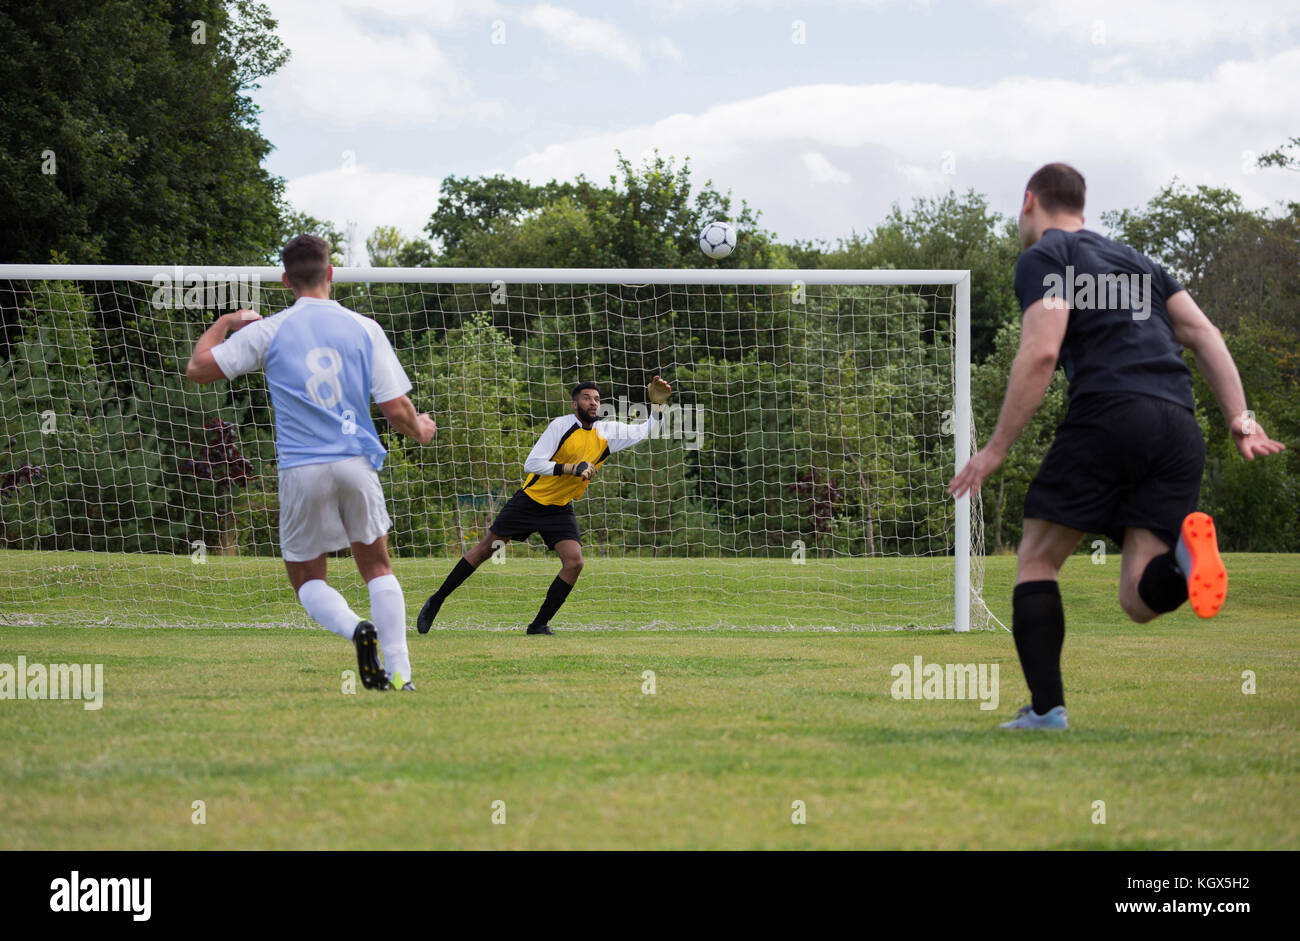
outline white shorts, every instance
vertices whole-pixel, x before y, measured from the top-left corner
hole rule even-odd
[[[281,554],[285,561],[296,562],[310,561],[325,553],[340,550],[355,542],[369,545],[388,532],[391,525],[378,475],[365,456],[357,456],[333,462],[302,465],[281,470],[279,477]]]

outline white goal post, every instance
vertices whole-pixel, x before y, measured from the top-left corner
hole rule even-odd
[[[638,421],[647,378],[661,372],[674,386],[674,418],[656,439],[616,455],[576,506],[591,564],[565,616],[587,629],[860,629],[985,627],[979,498],[951,500],[942,489],[974,451],[970,371],[970,274],[967,270],[531,269],[336,267],[335,298],[383,325],[416,386],[411,398],[439,422],[439,437],[424,451],[375,422],[391,453],[382,476],[394,518],[393,553],[410,603],[417,606],[522,479],[522,459],[548,419],[567,412],[568,387],[580,380],[597,380],[611,419]],[[150,623],[303,624],[278,564],[273,426],[265,384],[260,374],[198,390],[182,379],[189,348],[217,312],[250,305],[268,316],[291,303],[277,267],[62,265],[0,265],[0,593],[7,597],[0,623],[73,620],[77,592],[101,591]],[[449,615],[448,627],[490,628],[510,622],[512,600],[531,611],[554,564],[535,546],[511,544],[477,579],[477,614]]]

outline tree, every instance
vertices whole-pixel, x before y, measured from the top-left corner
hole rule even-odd
[[[430,448],[393,434],[387,444],[390,449],[386,489],[396,517],[404,520],[394,538],[394,550],[400,554],[440,552],[452,547],[457,554],[468,550],[521,480],[521,464],[537,433],[521,407],[530,404],[525,368],[507,334],[493,327],[488,316],[475,314],[436,345],[427,337],[415,349],[400,352],[416,387],[412,394],[416,401],[436,403],[440,429]],[[445,500],[429,501],[429,494],[444,494]]]
[[[1216,518],[1223,547],[1235,551],[1295,551],[1300,545],[1300,423],[1300,334],[1257,317],[1246,317],[1228,334],[1227,341],[1247,393],[1247,402],[1269,435],[1289,445],[1282,454],[1249,462],[1241,458],[1207,382],[1197,373],[1194,387],[1199,417],[1207,439],[1207,460],[1199,506]]]
[[[0,60],[0,258],[8,262],[46,262],[54,251],[64,252],[73,263],[258,264],[272,248],[280,225],[277,210],[283,183],[261,166],[271,147],[257,127],[257,109],[245,91],[287,59],[266,6],[246,0],[192,0],[129,0],[63,5],[58,12],[8,0],[0,4],[0,34],[5,36],[6,53]]]
[[[1021,246],[1014,222],[989,209],[986,197],[971,190],[959,197],[954,191],[935,199],[918,198],[906,213],[896,203],[884,221],[866,235],[854,235],[839,242],[836,249],[822,255],[822,266],[842,268],[971,269],[971,332],[973,360],[980,361],[992,351],[994,338],[1003,324],[1018,317],[1019,309],[1014,290],[1014,268]]]
[[[1293,330],[1300,327],[1300,204],[1291,204],[1288,212],[1275,217],[1245,209],[1238,194],[1230,190],[1203,186],[1190,189],[1173,180],[1142,209],[1107,212],[1102,218],[1115,237],[1164,265],[1197,299],[1199,304],[1221,329],[1229,329],[1245,316],[1258,315]]]
[[[23,310],[26,328],[11,360],[0,367],[0,439],[6,446],[0,458],[0,477],[6,478],[26,465],[42,471],[0,493],[0,525],[5,543],[13,547],[129,552],[189,552],[192,542],[219,545],[228,531],[234,488],[245,485],[254,469],[241,464],[234,475],[230,463],[205,478],[197,477],[184,461],[201,453],[209,431],[188,425],[189,417],[218,413],[225,393],[216,389],[180,391],[177,376],[132,376],[123,382],[108,380],[111,366],[100,358],[94,343],[96,314],[91,300],[70,283],[40,282]]]
[[[1292,171],[1300,172],[1300,137],[1290,137],[1288,141],[1272,151],[1260,156],[1257,160],[1257,165],[1261,167],[1278,167]]]
[[[541,186],[499,176],[474,179],[449,177],[443,181],[439,203],[424,229],[440,248],[438,263],[446,266],[636,267],[671,268],[698,266],[701,257],[696,239],[704,223],[716,219],[733,222],[743,234],[737,250],[720,265],[724,267],[772,267],[787,254],[759,224],[759,215],[744,202],[734,209],[730,195],[719,192],[708,182],[693,194],[688,161],[677,162],[656,152],[638,168],[620,154],[615,171],[603,187],[580,176],[572,182],[552,181]]]
[[[546,202],[570,193],[571,186],[553,183],[539,188],[524,181],[496,176],[476,178],[448,176],[442,182],[437,206],[425,228],[444,256],[455,258],[460,255],[468,237],[491,229],[498,220],[517,223],[529,212],[539,209]]]
[[[1054,373],[1043,402],[1011,449],[998,472],[984,483],[982,490],[985,522],[985,542],[990,551],[996,552],[1018,543],[1023,529],[1023,509],[1028,487],[1053,440],[1055,428],[1064,417],[1067,401],[1067,383],[1063,372],[1059,370]],[[971,388],[976,427],[982,443],[988,439],[997,423],[1012,363],[1020,345],[1021,325],[1017,320],[1004,324],[996,336],[993,353],[982,363],[973,368]]]
[[[433,265],[434,255],[433,248],[428,242],[418,239],[408,239],[395,226],[378,226],[366,241],[366,249],[371,265],[378,267],[427,267]]]
[[[1199,185],[1193,190],[1181,185],[1176,179],[1161,190],[1143,209],[1110,211],[1102,214],[1103,223],[1114,232],[1117,239],[1158,261],[1188,288],[1195,291],[1211,266],[1218,252],[1231,240],[1234,230],[1249,222],[1251,214],[1244,208],[1239,195],[1232,190]]]
[[[317,219],[309,214],[294,209],[285,202],[281,207],[281,229],[272,253],[271,263],[279,265],[279,251],[291,239],[300,235],[314,235],[324,239],[329,243],[331,250],[330,257],[331,265],[342,266],[348,245],[347,237],[330,222]]]

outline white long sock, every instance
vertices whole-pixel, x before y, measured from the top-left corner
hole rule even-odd
[[[356,613],[351,610],[343,596],[323,580],[316,579],[305,582],[298,591],[298,598],[310,617],[320,625],[346,639],[351,640],[361,619]]]
[[[404,682],[411,679],[411,667],[407,645],[405,596],[395,575],[389,574],[372,579],[368,584],[371,607],[371,620],[375,625],[385,664],[390,677],[399,672]]]

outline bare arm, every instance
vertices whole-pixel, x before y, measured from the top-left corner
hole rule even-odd
[[[1069,310],[1060,299],[1037,300],[1026,310],[1022,322],[1021,342],[1010,371],[1006,392],[997,425],[987,444],[973,456],[949,484],[948,493],[957,497],[976,492],[985,478],[996,471],[1040,405],[1053,376],[1068,322]]]
[[[392,427],[400,433],[412,438],[421,444],[428,444],[436,433],[436,422],[426,413],[418,413],[407,395],[403,395],[395,399],[379,403],[379,407]]]
[[[1220,332],[1194,301],[1188,291],[1182,290],[1168,299],[1166,309],[1177,340],[1181,345],[1194,352],[1198,369],[1210,384],[1225,419],[1229,422],[1247,409],[1244,390],[1237,370]]]
[[[1238,371],[1221,333],[1198,306],[1187,290],[1178,292],[1168,299],[1166,309],[1178,342],[1194,353],[1198,369],[1210,385],[1239,450],[1249,460],[1284,450],[1285,446],[1269,438],[1248,411],[1244,391]]]
[[[986,446],[1004,458],[1041,404],[1056,367],[1068,320],[1068,308],[1059,302],[1040,300],[1027,309],[1023,318],[1021,341],[1012,365],[998,423]]]
[[[197,384],[204,385],[227,378],[211,353],[212,348],[225,341],[228,336],[247,324],[262,319],[255,311],[245,309],[225,314],[218,318],[200,337],[186,368],[186,377]]]

